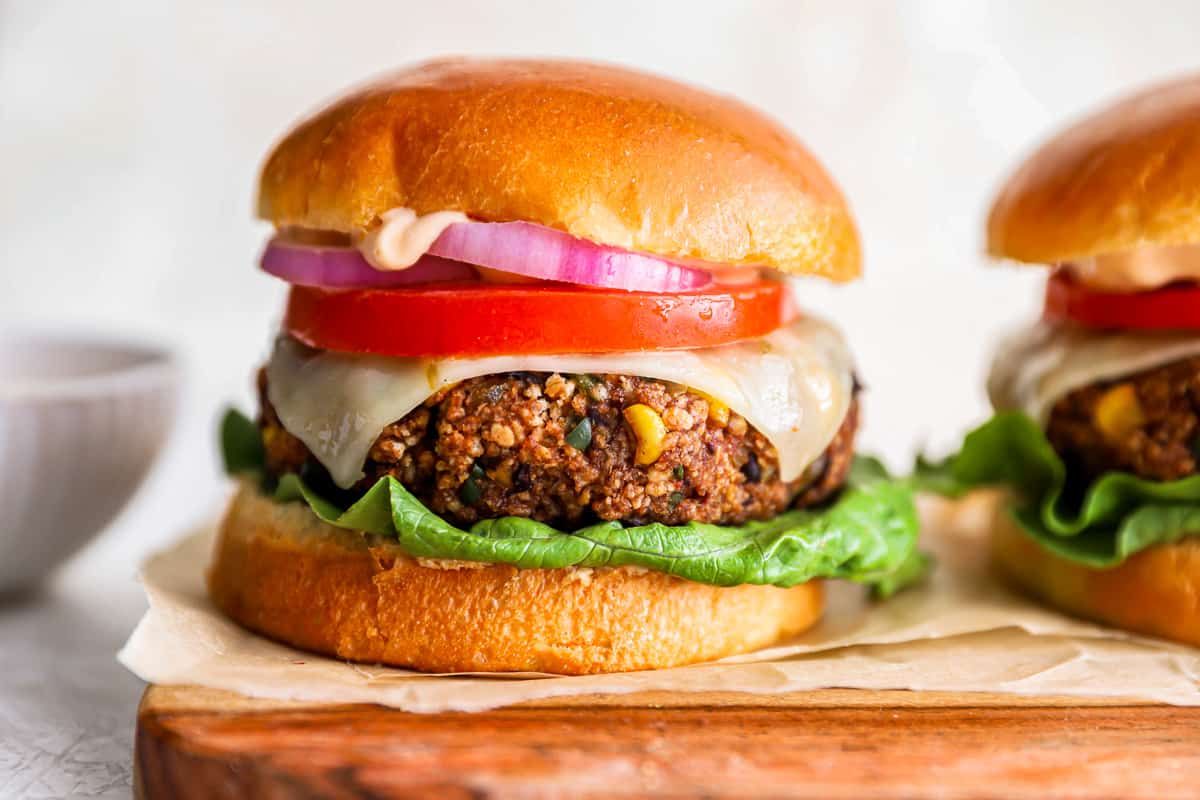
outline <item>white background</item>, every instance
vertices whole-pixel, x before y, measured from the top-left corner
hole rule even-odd
[[[806,286],[802,302],[842,323],[853,343],[868,390],[863,446],[902,466],[921,442],[944,448],[987,412],[980,381],[997,332],[1036,312],[1040,272],[986,265],[981,253],[981,223],[992,191],[1018,158],[1055,127],[1119,92],[1196,66],[1199,3],[993,2],[765,2],[710,6],[696,2],[481,3],[456,1],[115,3],[18,1],[0,4],[0,320],[46,327],[117,332],[169,343],[184,357],[189,377],[180,422],[168,453],[135,503],[73,571],[78,581],[114,571],[127,580],[137,554],[170,538],[186,525],[215,512],[224,488],[216,466],[212,424],[220,406],[233,400],[249,408],[251,376],[279,313],[283,287],[254,269],[266,226],[251,219],[252,195],[259,158],[292,121],[347,84],[386,68],[437,54],[541,54],[609,60],[649,69],[740,96],[782,119],[822,157],[856,208],[865,241],[866,279],[853,287]]]
[[[766,2],[713,6],[695,0],[487,3],[446,0],[221,2],[0,0],[0,335],[8,324],[133,336],[167,343],[185,360],[188,379],[178,425],[167,452],[134,503],[39,599],[0,605],[0,795],[8,797],[128,797],[134,708],[141,686],[111,658],[144,605],[134,574],[141,556],[218,511],[227,487],[217,468],[213,428],[219,408],[232,400],[249,409],[251,378],[278,315],[284,287],[256,272],[255,259],[268,229],[250,217],[259,158],[293,120],[345,86],[375,72],[435,54],[573,55],[639,66],[740,96],[779,117],[821,156],[856,207],[865,241],[867,278],[855,287],[805,286],[803,302],[840,322],[853,340],[869,390],[863,445],[902,467],[921,442],[944,449],[987,412],[980,382],[997,332],[1035,314],[1042,275],[1037,270],[989,267],[981,256],[981,225],[991,193],[1020,156],[1056,127],[1115,94],[1197,66],[1200,3],[1088,1]]]

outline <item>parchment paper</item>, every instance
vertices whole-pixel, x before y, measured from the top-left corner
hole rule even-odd
[[[938,566],[927,584],[877,604],[867,602],[856,586],[831,584],[825,618],[815,629],[783,645],[706,665],[626,674],[570,677],[531,674],[434,676],[386,667],[356,665],[303,652],[257,637],[224,618],[206,599],[202,567],[209,562],[213,529],[198,531],[145,563],[141,577],[151,606],[117,658],[142,679],[161,684],[189,684],[236,691],[250,696],[330,702],[372,702],[417,712],[476,711],[541,698],[657,690],[774,693],[823,688],[904,689],[1133,697],[1181,705],[1200,705],[1200,650],[1114,631],[1074,620],[1038,606],[1005,589],[986,571],[980,542],[996,498],[983,492],[959,503],[923,499],[923,547],[938,556]]]

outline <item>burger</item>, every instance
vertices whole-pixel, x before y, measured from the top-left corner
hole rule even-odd
[[[1051,266],[1041,319],[1004,341],[992,366],[988,388],[997,415],[967,437],[959,453],[939,465],[923,465],[925,483],[953,493],[986,484],[1007,486],[1009,498],[992,531],[993,561],[1004,576],[1034,596],[1074,614],[1127,629],[1200,645],[1200,324],[1200,76],[1143,91],[1081,121],[1040,147],[1007,181],[991,209],[987,227],[988,250],[996,257]]]
[[[392,72],[336,100],[284,136],[262,167],[257,212],[275,227],[260,267],[290,284],[282,325],[259,375],[257,421],[230,412],[221,426],[226,464],[241,483],[220,528],[208,582],[213,603],[244,627],[297,647],[346,659],[434,671],[587,673],[667,667],[741,653],[801,632],[820,618],[823,578],[853,579],[887,594],[920,573],[911,489],[854,452],[861,389],[846,342],[834,325],[798,309],[785,275],[847,281],[860,275],[859,237],[846,202],[819,162],[782,126],[738,101],[618,67],[558,61],[442,60]]]

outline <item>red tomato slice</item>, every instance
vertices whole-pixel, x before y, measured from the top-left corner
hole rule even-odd
[[[568,286],[475,284],[459,283],[408,288],[339,290],[300,286],[291,287],[284,323],[287,332],[309,346],[322,349],[399,356],[473,356],[515,354],[553,354],[696,348],[761,337],[792,320],[797,312],[783,283],[760,281],[748,285],[674,294],[639,293]]]
[[[1088,288],[1061,270],[1051,275],[1046,288],[1043,318],[1052,321],[1070,321],[1084,326],[1100,328],[1173,329],[1200,329],[1200,287],[1188,284],[1178,284],[1147,292],[1125,293],[1103,292]]]

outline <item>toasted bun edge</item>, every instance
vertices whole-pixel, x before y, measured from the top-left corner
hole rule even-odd
[[[717,587],[632,568],[517,569],[506,565],[414,560],[392,542],[324,524],[301,503],[276,503],[248,483],[239,490],[220,527],[209,575],[209,594],[218,608],[246,628],[299,648],[350,661],[378,663],[430,672],[497,672],[520,671],[579,674],[662,668],[711,660],[760,648],[800,632],[818,621],[824,601],[820,581],[787,588],[751,585]]]

